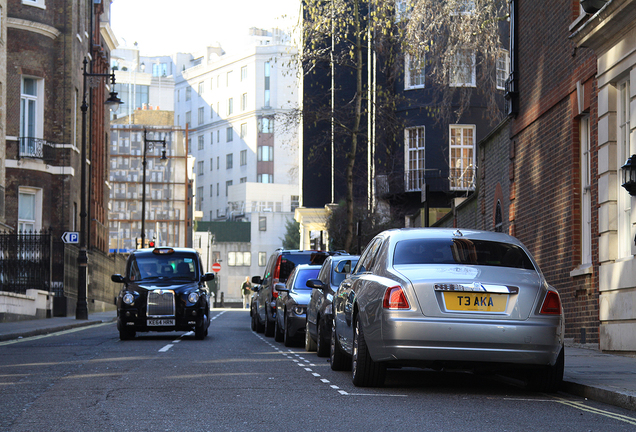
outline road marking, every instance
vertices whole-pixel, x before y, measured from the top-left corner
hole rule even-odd
[[[625,422],[629,424],[636,425],[636,418],[631,417],[596,408],[588,406],[581,402],[571,401],[564,399],[556,398],[556,402],[584,411],[600,415],[620,421]]]
[[[159,352],[166,352],[175,345],[171,344],[169,344],[165,346],[160,349],[159,348]]]
[[[42,335],[27,337],[21,337],[18,339],[0,342],[0,346],[4,346],[17,343],[37,340],[45,338],[67,334],[76,332],[92,328],[113,324],[115,322],[105,322],[107,323],[102,323],[80,327],[72,329]]]

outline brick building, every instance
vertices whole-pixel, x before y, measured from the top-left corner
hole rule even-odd
[[[509,118],[479,144],[478,193],[455,208],[453,214],[442,221],[443,225],[468,226],[506,232],[517,237],[529,247],[547,279],[561,294],[565,313],[566,337],[580,343],[599,343],[599,217],[597,211],[599,197],[597,150],[597,105],[596,56],[592,50],[576,49],[570,40],[570,35],[588,16],[577,1],[567,0],[554,1],[548,5],[520,0],[510,0],[511,44],[511,68],[507,88]]]
[[[88,58],[87,72],[93,74],[109,74],[109,51],[117,45],[109,24],[110,0],[8,0],[6,11],[7,81],[1,88],[6,90],[6,160],[5,221],[10,228],[19,232],[37,231],[50,228],[56,240],[66,231],[80,231],[81,162],[83,82],[82,64]],[[86,90],[87,113],[86,117],[87,177],[87,244],[88,248],[106,252],[108,247],[107,214],[107,172],[108,114],[104,105],[110,88],[107,77],[90,77]],[[64,285],[63,252],[55,254],[53,282],[58,289]],[[64,294],[72,294],[73,287],[64,287]]]
[[[4,224],[5,218],[5,183],[6,179],[5,172],[5,154],[6,148],[5,144],[6,130],[6,88],[7,76],[6,71],[7,37],[7,27],[6,20],[7,0],[0,0],[0,231],[9,230],[8,226]]]

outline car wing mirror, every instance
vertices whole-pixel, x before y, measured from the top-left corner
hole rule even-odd
[[[262,282],[262,280],[260,276],[253,276],[251,281],[255,284],[261,284]]]
[[[215,279],[215,275],[214,273],[208,272],[203,275],[202,279],[204,282],[213,280]]]
[[[306,282],[306,286],[311,288],[320,289],[322,289],[321,290],[325,288],[325,285],[318,279],[310,279]]]
[[[287,288],[285,284],[281,283],[277,283],[274,285],[274,289],[279,292],[288,292],[291,290],[287,289]]]
[[[125,278],[120,274],[114,274],[112,275],[111,276],[111,280],[114,282],[119,283],[123,283],[125,282]]]

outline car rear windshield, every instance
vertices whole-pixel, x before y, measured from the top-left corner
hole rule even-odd
[[[295,267],[301,264],[322,265],[328,256],[326,253],[316,252],[301,252],[297,253],[282,253],[279,270],[279,282],[285,282]]]
[[[309,279],[313,279],[317,278],[320,268],[316,268],[314,269],[304,269],[299,272],[295,279],[294,284],[294,289],[300,289],[310,290],[313,288],[307,287],[306,283]]]
[[[524,250],[517,245],[499,242],[461,238],[462,239],[415,239],[399,241],[396,245],[393,260],[393,265],[406,264],[466,264],[492,266],[507,267],[534,270],[532,262]]]
[[[189,254],[181,254],[176,253],[167,255],[156,255],[138,256],[130,262],[129,277],[131,281],[143,280],[180,279],[190,281],[196,280],[197,276],[197,261],[196,256]]]

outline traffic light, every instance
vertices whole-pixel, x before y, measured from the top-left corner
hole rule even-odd
[[[148,245],[150,248],[154,248],[155,246],[155,242],[156,241],[152,240],[148,243]]]

